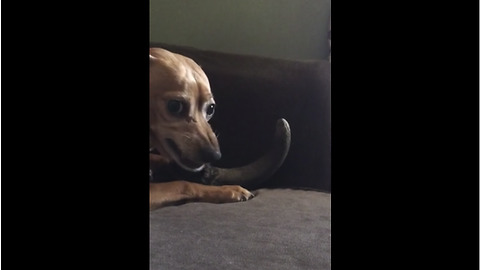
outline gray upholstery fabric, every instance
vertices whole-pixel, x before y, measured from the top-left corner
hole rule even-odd
[[[330,201],[330,193],[313,191],[286,189],[260,189],[255,191],[256,197],[248,202],[225,204],[191,203],[179,206],[163,208],[150,213],[150,266],[151,270],[164,269],[266,269],[284,270],[301,269],[330,269],[331,214]]]

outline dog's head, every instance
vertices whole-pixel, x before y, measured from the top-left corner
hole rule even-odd
[[[192,59],[158,48],[150,48],[150,89],[149,93],[150,113],[150,146],[160,152],[162,156],[174,161],[183,168],[190,171],[200,171],[205,164],[219,159],[221,155],[217,139],[208,122],[215,112],[215,104],[207,76],[200,67]]]

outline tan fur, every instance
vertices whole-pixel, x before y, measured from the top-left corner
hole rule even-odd
[[[149,96],[150,110],[150,147],[156,149],[161,155],[150,155],[151,166],[155,166],[155,163],[163,163],[174,162],[188,169],[194,170],[200,170],[205,162],[202,151],[214,152],[220,154],[218,141],[208,122],[208,117],[205,112],[207,106],[215,103],[207,76],[194,61],[186,57],[158,48],[150,48],[150,91]],[[164,206],[195,201],[217,203],[236,202],[250,199],[253,195],[247,190],[239,186],[208,186],[184,181],[180,180],[166,183],[150,183],[150,210]],[[189,108],[181,116],[170,113],[167,108],[168,100],[180,100]],[[175,144],[174,148],[166,142],[169,140]]]

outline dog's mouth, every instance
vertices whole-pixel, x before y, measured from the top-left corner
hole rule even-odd
[[[166,150],[168,153],[177,164],[184,169],[188,171],[195,172],[201,171],[204,168],[205,164],[196,162],[193,161],[182,157],[182,153],[181,151],[175,142],[171,139],[166,138],[168,139],[165,139],[166,145]]]

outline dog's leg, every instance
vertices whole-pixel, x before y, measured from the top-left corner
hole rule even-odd
[[[171,181],[173,182],[157,183],[150,183],[150,211],[164,206],[181,204],[189,202],[197,202],[224,203],[245,201],[254,197],[254,195],[247,190],[237,185],[211,186],[185,181]]]

